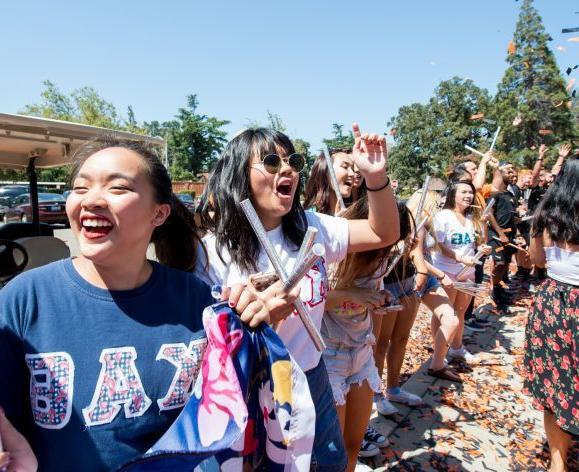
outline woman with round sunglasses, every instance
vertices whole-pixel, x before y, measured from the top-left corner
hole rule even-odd
[[[199,262],[199,266],[206,269],[206,280],[226,286],[246,279],[251,273],[271,271],[271,265],[239,206],[242,200],[249,198],[288,272],[293,268],[307,227],[312,226],[318,230],[316,241],[325,247],[325,258],[311,269],[301,283],[301,298],[307,307],[316,326],[320,327],[328,289],[327,266],[344,259],[347,253],[366,251],[387,246],[397,240],[399,231],[396,205],[386,172],[387,162],[386,144],[383,136],[363,134],[354,124],[355,143],[352,155],[365,180],[368,191],[368,219],[347,220],[317,213],[305,212],[300,202],[301,178],[298,166],[292,167],[289,158],[296,152],[291,140],[281,132],[262,128],[244,130],[228,143],[209,180],[208,193],[214,196],[213,217],[207,212],[203,214],[203,222],[212,233],[204,238],[207,250],[208,263]],[[347,462],[344,445],[325,366],[299,318],[293,314],[293,306],[289,305],[269,312],[278,333],[306,375],[316,410],[316,432],[312,457],[315,470],[339,471],[345,469]],[[266,166],[265,157],[274,154],[281,158],[279,170],[273,174],[273,166]]]

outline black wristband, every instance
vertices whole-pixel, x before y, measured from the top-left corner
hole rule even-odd
[[[430,274],[423,272],[421,272],[417,271],[416,274],[419,274],[428,276]]]
[[[444,275],[443,275],[440,277],[436,277],[438,281],[439,281],[443,280],[446,275],[445,273]]]
[[[371,188],[367,186],[366,189],[371,192],[377,192],[382,190],[387,187],[390,183],[390,179],[389,176],[386,176],[386,183],[382,186],[378,188],[374,189]]]

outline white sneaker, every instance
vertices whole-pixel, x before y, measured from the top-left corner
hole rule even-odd
[[[353,472],[369,472],[374,471],[374,469],[367,465],[362,463],[358,462],[355,467],[355,471]]]
[[[479,363],[478,357],[472,354],[463,346],[459,349],[450,348],[447,355],[448,357],[458,359],[464,362],[469,365],[475,365]]]
[[[402,389],[400,389],[399,393],[395,394],[388,392],[387,393],[388,400],[399,403],[405,404],[409,406],[416,406],[424,404],[422,398],[417,395],[411,393]]]
[[[378,446],[379,447],[388,447],[390,444],[388,439],[373,427],[369,425],[364,436],[364,440],[365,440]]]
[[[381,415],[388,416],[398,413],[400,411],[396,407],[389,402],[383,394],[379,396],[375,397],[375,402],[377,410]]]
[[[380,452],[379,448],[376,445],[365,440],[363,440],[361,446],[360,450],[358,454],[358,457],[373,457],[379,454]]]

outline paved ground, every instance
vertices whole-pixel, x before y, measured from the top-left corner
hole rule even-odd
[[[367,462],[374,470],[419,471],[439,470],[462,471],[545,471],[548,463],[548,453],[545,447],[541,413],[532,408],[530,398],[522,393],[521,365],[523,357],[524,325],[531,300],[527,293],[527,298],[521,298],[508,316],[496,317],[489,304],[479,307],[481,317],[491,320],[491,328],[466,339],[467,348],[481,357],[481,364],[471,369],[464,365],[458,367],[465,382],[459,387],[449,382],[435,379],[426,374],[428,361],[422,363],[405,384],[404,388],[423,397],[426,406],[420,408],[400,407],[400,414],[386,418],[373,411],[371,423],[390,439],[391,447],[382,449],[382,455]],[[413,334],[413,345],[408,350],[427,352],[424,331],[428,331],[428,313],[421,310]],[[570,471],[579,469],[579,448],[575,445]],[[422,360],[427,359],[429,354],[423,355]],[[419,339],[424,344],[416,346]]]

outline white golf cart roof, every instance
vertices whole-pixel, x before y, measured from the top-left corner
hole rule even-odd
[[[83,143],[104,135],[113,135],[121,139],[145,141],[162,148],[166,164],[166,142],[161,138],[136,134],[81,124],[49,119],[20,115],[0,113],[0,168],[24,169],[28,167],[31,158],[35,156],[34,163],[35,168],[47,168],[63,166],[69,163],[75,150]]]

